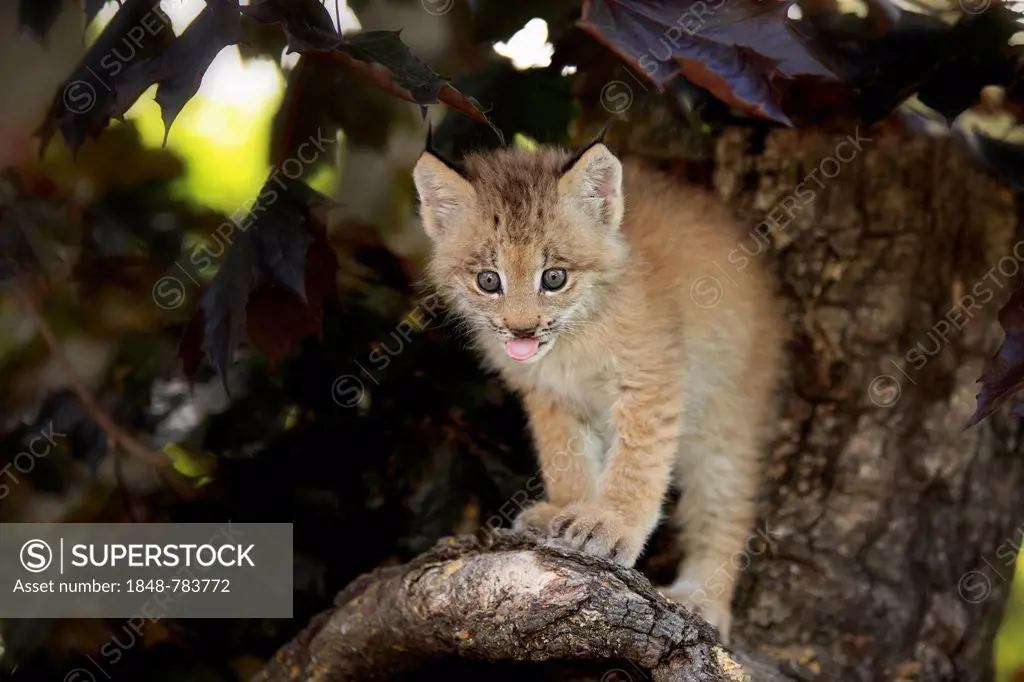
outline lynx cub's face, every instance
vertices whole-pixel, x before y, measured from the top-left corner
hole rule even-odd
[[[626,261],[626,246],[619,229],[623,213],[621,164],[602,143],[593,144],[576,155],[552,148],[536,152],[509,149],[467,157],[464,167],[456,167],[425,151],[414,170],[424,228],[435,244],[428,276],[473,328],[480,342],[497,344],[512,362],[534,363],[550,351],[560,336],[583,322],[599,308],[602,290],[613,285]]]

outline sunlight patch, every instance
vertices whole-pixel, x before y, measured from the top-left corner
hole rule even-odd
[[[551,58],[553,54],[553,46],[548,40],[548,29],[547,24],[543,19],[533,18],[506,42],[496,42],[493,47],[495,52],[510,59],[516,69],[522,70],[538,67],[545,67],[551,64]]]

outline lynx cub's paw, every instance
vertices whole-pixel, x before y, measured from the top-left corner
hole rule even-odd
[[[551,522],[563,509],[547,502],[538,502],[523,510],[516,518],[513,524],[514,530],[524,530],[533,531],[545,536],[551,535]]]
[[[705,589],[703,584],[698,582],[679,580],[670,586],[659,588],[663,595],[670,600],[682,605],[691,611],[699,615],[718,630],[721,643],[725,646],[729,645],[732,616],[731,609],[731,599],[725,599],[723,594],[715,598]]]
[[[631,567],[635,562],[642,548],[645,536],[629,529],[617,515],[602,508],[583,504],[573,504],[568,506],[551,521],[551,540],[556,544],[569,547],[589,554],[610,559],[624,566]]]

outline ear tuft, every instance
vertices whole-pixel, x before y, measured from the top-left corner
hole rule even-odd
[[[468,206],[474,197],[474,191],[471,185],[453,164],[437,156],[428,150],[423,152],[413,169],[413,179],[420,198],[422,223],[425,231],[431,239],[436,239],[444,228],[458,212]]]
[[[622,192],[622,165],[618,158],[598,139],[586,147],[578,154],[567,162],[558,185],[560,194],[579,203],[583,209],[602,224],[614,229],[618,228],[621,223],[624,207]]]

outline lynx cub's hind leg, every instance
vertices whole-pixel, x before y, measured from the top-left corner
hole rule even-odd
[[[682,493],[675,515],[684,555],[676,581],[663,590],[667,597],[690,608],[718,629],[723,642],[728,644],[732,617],[731,605],[737,579],[750,562],[750,551],[759,545],[753,541],[761,478],[761,463],[765,446],[766,424],[773,402],[773,377],[757,377],[751,387],[749,375],[742,384],[749,390],[716,392],[701,405],[697,419],[688,423],[677,464],[677,481]]]

